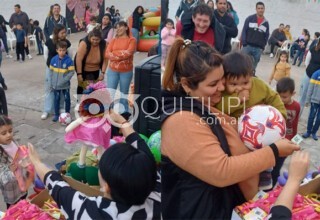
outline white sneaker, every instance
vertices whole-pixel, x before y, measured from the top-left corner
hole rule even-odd
[[[273,58],[274,56],[274,54],[272,53],[270,53],[270,58]]]
[[[32,58],[31,54],[29,54],[27,55],[29,59],[33,59]]]
[[[44,112],[41,116],[42,121],[43,120],[47,119],[49,114],[46,112]]]
[[[12,58],[14,57],[9,54],[7,54],[6,57],[7,58],[11,59]]]

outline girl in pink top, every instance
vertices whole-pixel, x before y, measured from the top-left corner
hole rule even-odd
[[[165,67],[166,58],[169,51],[174,41],[175,37],[176,31],[174,28],[174,21],[168,18],[165,22],[165,26],[161,31],[161,40],[162,38],[161,45],[162,55],[161,64],[163,71]]]

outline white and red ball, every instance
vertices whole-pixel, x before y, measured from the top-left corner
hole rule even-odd
[[[258,105],[247,109],[240,117],[238,121],[238,130],[240,137],[243,142],[250,150],[254,150],[262,148],[263,146],[267,146],[285,137],[286,131],[286,120],[279,111],[275,108],[271,106],[267,105]]]
[[[72,119],[70,113],[61,113],[59,117],[59,123],[62,125],[67,125],[71,123]]]

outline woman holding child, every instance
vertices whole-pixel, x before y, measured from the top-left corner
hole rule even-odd
[[[232,209],[246,200],[252,199],[258,190],[259,172],[274,166],[278,156],[287,156],[300,147],[285,139],[280,140],[271,145],[252,152],[247,149],[241,141],[235,127],[234,119],[217,110],[214,106],[221,101],[222,93],[225,89],[224,74],[222,63],[223,59],[213,48],[203,42],[193,42],[179,38],[174,43],[170,51],[163,81],[164,112],[162,116],[162,141],[161,145],[162,157],[162,213],[164,219],[231,219]]]

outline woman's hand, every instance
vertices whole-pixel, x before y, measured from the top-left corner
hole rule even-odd
[[[101,73],[99,75],[98,81],[103,81],[104,79],[104,75],[105,74]]]
[[[81,83],[83,82],[83,78],[81,73],[80,75],[77,75],[78,82]]]
[[[288,141],[290,140],[283,138],[285,139],[281,139],[275,142],[275,144],[277,147],[279,152],[279,156],[281,157],[285,157],[290,155],[295,151],[296,151],[300,150],[300,146],[297,145],[291,141]]]
[[[41,163],[40,157],[39,156],[34,147],[31,143],[28,143],[28,152],[30,160],[31,163],[35,165],[37,163]]]
[[[121,115],[117,113],[113,110],[110,110],[109,112],[109,116],[112,122],[114,122],[118,124],[122,124],[128,121]]]

